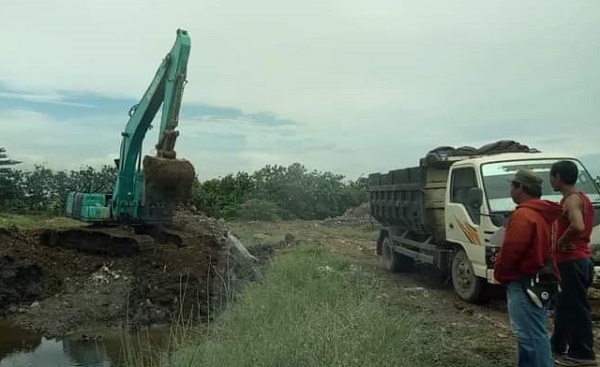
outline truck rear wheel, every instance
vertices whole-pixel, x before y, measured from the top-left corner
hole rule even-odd
[[[452,280],[454,289],[457,295],[463,300],[467,302],[477,304],[485,301],[485,282],[482,278],[475,276],[471,262],[463,248],[459,248],[454,254],[452,264]]]
[[[414,265],[414,259],[394,251],[391,240],[388,235],[383,238],[381,248],[381,252],[384,266],[387,270],[395,273],[400,272],[408,272],[412,270]]]

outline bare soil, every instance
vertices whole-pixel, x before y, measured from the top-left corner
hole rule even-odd
[[[92,255],[56,247],[46,247],[39,244],[39,231],[0,230],[0,314],[10,323],[23,328],[56,337],[86,330],[109,327],[123,327],[136,328],[159,324],[167,324],[183,317],[185,321],[205,319],[220,306],[225,295],[223,284],[234,281],[235,272],[250,274],[255,265],[229,242],[227,227],[222,223],[197,213],[179,212],[175,219],[176,225],[187,234],[182,246],[167,244],[159,245],[152,251],[148,251],[135,256],[118,258],[101,255]]]

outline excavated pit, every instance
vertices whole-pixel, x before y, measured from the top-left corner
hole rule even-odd
[[[143,160],[143,169],[145,177],[145,183],[146,197],[149,202],[188,202],[192,196],[192,188],[195,177],[195,170],[193,166],[189,161],[182,159],[169,159],[150,156],[146,155]]]
[[[42,279],[41,268],[36,264],[16,264],[14,258],[7,256],[0,256],[0,316],[4,316],[6,313],[19,311],[17,305],[26,302],[32,302],[42,296]]]
[[[7,321],[17,326],[49,336],[59,336],[100,327],[126,327],[131,329],[160,324],[167,324],[181,320],[205,321],[210,315],[216,315],[229,297],[229,287],[253,280],[258,272],[257,261],[229,234],[229,230],[223,223],[187,209],[178,209],[175,214],[173,228],[186,234],[183,244],[163,243],[156,246],[154,250],[127,257],[83,252],[70,248],[44,246],[40,244],[41,231],[24,232],[15,230],[0,232],[0,260],[0,272],[2,276],[0,294]]]

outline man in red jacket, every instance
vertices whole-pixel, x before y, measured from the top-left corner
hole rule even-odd
[[[517,205],[507,224],[503,243],[495,263],[494,278],[506,287],[509,315],[512,327],[518,338],[518,367],[554,367],[549,337],[546,327],[548,312],[546,307],[537,307],[529,297],[524,286],[524,280],[534,275],[544,267],[551,254],[551,225],[561,214],[562,208],[559,204],[540,199],[542,191],[541,185],[542,180],[536,173],[526,170],[519,170],[515,175],[511,183],[510,191],[512,199]]]
[[[554,328],[551,341],[553,352],[559,356],[556,361],[557,365],[568,366],[597,366],[594,344],[590,311],[587,294],[588,287],[592,284],[594,268],[590,246],[590,237],[595,220],[595,210],[588,197],[575,186],[579,173],[576,164],[570,161],[559,161],[552,166],[550,172],[550,182],[553,188],[563,194],[562,203],[564,207],[564,212],[557,222],[556,262],[560,271],[562,291],[557,299]]]

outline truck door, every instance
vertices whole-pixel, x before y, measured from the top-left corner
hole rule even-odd
[[[450,185],[447,194],[445,218],[447,240],[451,242],[458,243],[462,245],[472,263],[474,273],[478,276],[486,277],[485,253],[485,249],[480,231],[480,227],[481,215],[480,216],[481,205],[474,205],[473,196],[473,188],[479,188],[476,171],[474,167],[466,166],[468,167],[458,167],[451,170]]]

